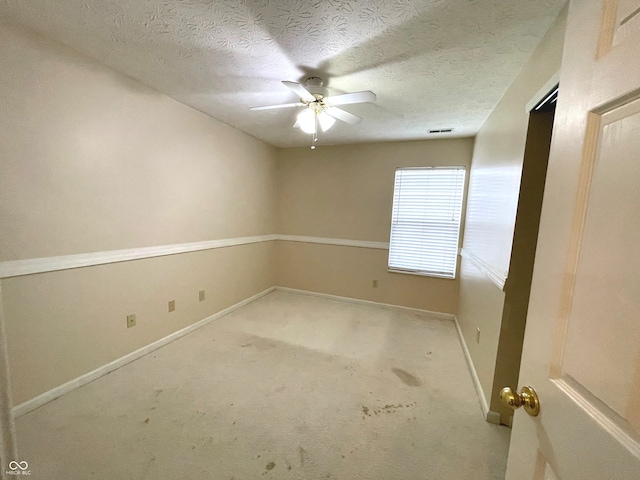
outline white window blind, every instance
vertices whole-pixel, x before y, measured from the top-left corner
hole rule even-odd
[[[465,174],[465,167],[435,167],[431,168],[404,168],[396,169],[388,266],[388,270],[449,278],[455,278]]]

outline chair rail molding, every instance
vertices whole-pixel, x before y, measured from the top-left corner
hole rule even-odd
[[[476,255],[461,247],[460,252],[460,256],[470,262],[499,288],[504,291],[505,284],[507,279],[507,273],[499,271]]]
[[[290,235],[285,235],[279,234],[277,240],[307,243],[312,243],[330,245],[344,246],[376,249],[389,250],[389,242],[382,242],[332,238]]]
[[[178,254],[220,248],[277,240],[277,235],[262,235],[258,236],[244,237],[176,244],[97,252],[68,255],[0,262],[0,278],[4,278],[91,266]]]
[[[202,241],[196,242],[115,250],[48,257],[5,261],[0,263],[0,279],[26,275],[35,274],[128,261],[214,249],[279,240],[286,241],[329,245],[389,250],[389,243],[372,241],[291,235],[268,234],[264,235]]]

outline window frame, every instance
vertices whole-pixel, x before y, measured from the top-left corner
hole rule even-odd
[[[460,242],[464,220],[463,216],[465,203],[467,175],[467,167],[463,165],[455,165],[451,166],[439,166],[399,167],[394,170],[393,191],[393,195],[391,211],[391,220],[389,242],[389,253],[387,263],[387,269],[389,273],[396,273],[454,280],[457,278],[459,261],[458,261]],[[397,196],[396,189],[398,172],[407,170],[422,170],[426,171],[441,170],[457,170],[462,171],[462,181],[460,193],[460,202],[459,209],[457,213],[458,219],[457,229],[455,241],[455,252],[453,260],[453,269],[451,273],[432,270],[418,270],[407,268],[392,267],[390,264],[391,260],[394,220],[396,217],[396,200]],[[458,196],[455,192],[451,194]]]

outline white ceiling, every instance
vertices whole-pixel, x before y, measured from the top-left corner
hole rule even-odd
[[[331,144],[429,138],[428,129],[454,128],[453,136],[468,136],[476,133],[559,12],[566,0],[154,0],[0,0],[0,16],[4,21],[21,24],[69,46],[153,88],[277,147],[310,145],[310,136],[293,127],[296,109],[249,112],[247,107],[299,101],[279,80],[303,81],[308,76],[321,76],[332,94],[372,89],[379,97],[375,104],[348,105],[343,108],[365,119],[355,127],[341,122],[320,136],[319,144]]]

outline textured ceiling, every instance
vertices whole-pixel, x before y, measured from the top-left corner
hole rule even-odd
[[[454,128],[453,136],[468,136],[476,133],[559,12],[566,0],[278,0],[0,0],[0,19],[22,25],[69,46],[161,92],[278,147],[310,145],[310,136],[293,127],[296,109],[249,112],[248,107],[298,101],[295,95],[280,83],[282,79],[302,82],[310,75],[321,76],[332,94],[372,89],[379,98],[375,104],[345,105],[344,109],[363,117],[365,121],[354,126],[339,122],[330,131],[320,134],[319,144],[355,143],[373,141],[429,138],[428,129]]]

